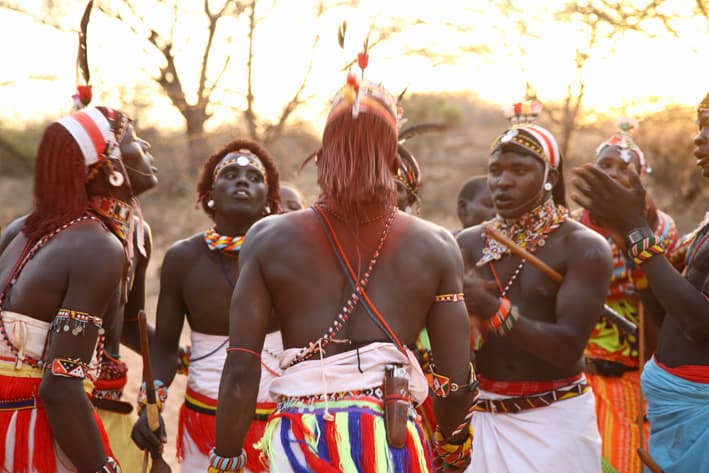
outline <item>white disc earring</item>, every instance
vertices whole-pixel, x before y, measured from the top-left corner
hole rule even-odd
[[[124,178],[123,174],[116,170],[115,170],[110,174],[109,178],[109,182],[112,186],[117,187],[118,187],[122,186],[124,182]]]
[[[215,204],[214,200],[210,199],[209,199],[206,204],[208,208],[213,209],[215,208]]]
[[[548,182],[546,182],[543,186],[544,190],[547,191],[551,191],[552,189],[552,184]]]

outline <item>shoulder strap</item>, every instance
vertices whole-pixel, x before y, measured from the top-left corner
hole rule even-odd
[[[378,247],[374,253],[364,277],[360,282],[356,282],[356,275],[344,251],[328,218],[318,205],[314,204],[312,208],[323,228],[329,243],[347,279],[354,291],[360,295],[365,311],[375,324],[380,328],[402,353],[407,353],[404,346],[373,303],[366,292],[365,287],[368,282],[372,270],[379,256],[381,248],[387,236],[389,227],[394,216],[397,214],[395,210],[385,226]]]

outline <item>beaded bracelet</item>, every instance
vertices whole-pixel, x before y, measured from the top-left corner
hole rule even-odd
[[[113,457],[109,456],[101,467],[96,473],[122,473],[122,471],[116,460]]]
[[[453,437],[466,430],[466,435],[462,444],[454,444],[449,442],[437,426],[435,431],[433,440],[434,454],[434,465],[437,471],[449,469],[454,469],[458,471],[465,469],[469,463],[472,452],[472,444],[474,433],[471,423],[472,416],[476,403],[475,401],[469,409],[462,423],[455,429],[451,435]]]
[[[628,255],[634,262],[638,266],[655,256],[658,255],[664,254],[664,249],[658,242],[656,236],[649,236],[634,244],[628,251]]]
[[[153,383],[155,391],[156,401],[159,412],[162,412],[164,406],[168,396],[168,387],[160,380],[156,379]],[[147,404],[148,400],[147,401],[146,385],[144,381],[140,387],[137,404],[137,409],[139,415]]]
[[[512,305],[510,300],[503,296],[500,300],[500,305],[494,315],[485,321],[485,327],[488,332],[493,332],[499,336],[503,336],[510,332],[517,322],[519,318],[519,315],[517,307]]]
[[[463,389],[467,389],[472,392],[476,392],[478,388],[479,384],[477,380],[474,368],[472,363],[470,363],[470,371],[468,385],[460,385],[451,381],[447,376],[434,372],[433,366],[430,367],[431,381],[430,386],[436,396],[443,398],[448,397],[452,392],[456,392]]]
[[[242,472],[247,462],[247,457],[246,453],[243,449],[240,455],[236,457],[223,457],[217,454],[216,453],[215,448],[212,448],[209,454],[209,466],[208,473]]]

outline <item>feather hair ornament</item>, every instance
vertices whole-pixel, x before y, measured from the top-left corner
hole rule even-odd
[[[90,71],[88,61],[87,34],[88,25],[93,4],[93,0],[90,0],[85,7],[81,20],[78,35],[78,47],[76,63],[76,74],[77,92],[73,95],[74,109],[79,110],[89,105],[92,98],[92,92],[90,82]]]

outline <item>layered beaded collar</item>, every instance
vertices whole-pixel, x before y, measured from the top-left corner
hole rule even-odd
[[[213,227],[204,232],[204,240],[210,250],[219,250],[228,253],[238,253],[240,250],[245,238],[244,236],[231,236],[218,234],[214,227]]]
[[[506,219],[496,216],[488,224],[507,236],[521,247],[532,253],[545,244],[547,238],[555,230],[568,218],[569,212],[564,206],[556,206],[551,197],[543,203],[517,219]],[[506,254],[511,254],[510,250],[504,245],[491,238],[487,237],[483,234],[484,246],[482,250],[482,257],[476,264],[481,266],[493,261],[499,260]]]
[[[132,236],[134,224],[133,213],[133,207],[129,204],[112,197],[102,196],[92,196],[89,200],[89,207],[93,212],[102,217],[104,222],[125,246],[132,243]]]

